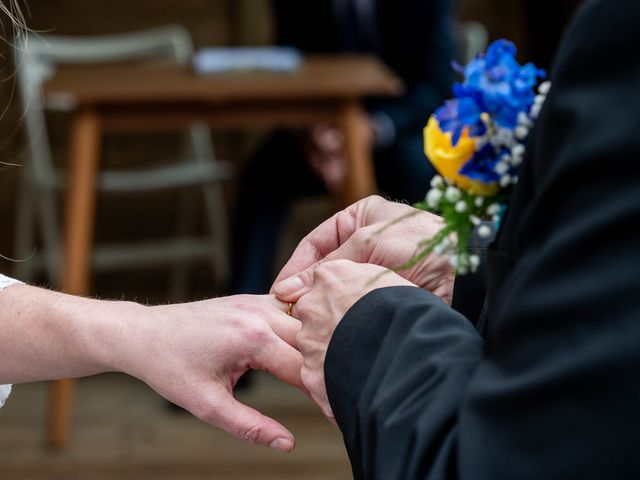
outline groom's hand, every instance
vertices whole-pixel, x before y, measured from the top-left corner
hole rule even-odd
[[[131,321],[134,332],[126,342],[126,354],[113,361],[119,369],[141,379],[170,401],[183,407],[200,419],[247,441],[286,451],[293,450],[294,436],[278,422],[239,402],[233,397],[233,389],[240,376],[250,369],[265,370],[290,384],[300,387],[301,354],[293,347],[301,323],[284,313],[287,307],[272,296],[235,296],[186,304],[146,307]],[[144,340],[140,342],[132,341],[132,337]]]
[[[338,259],[345,259],[360,263],[369,263],[392,269],[405,263],[416,254],[419,242],[432,237],[441,227],[441,217],[405,205],[387,201],[377,196],[371,196],[352,205],[323,223],[301,241],[291,258],[279,274],[272,290],[282,301],[293,301],[304,292],[303,285],[294,277],[307,269],[306,276],[311,275],[314,268],[321,263]],[[451,304],[455,275],[455,271],[446,258],[432,254],[411,268],[398,273],[412,283],[437,295],[446,303]]]
[[[379,266],[367,264],[359,264],[345,260],[338,260],[324,263],[313,270],[313,276],[303,275],[298,279],[304,283],[306,293],[298,300],[293,309],[293,316],[301,320],[302,326],[297,336],[298,347],[303,356],[301,379],[309,394],[329,419],[334,421],[326,390],[324,374],[324,363],[328,346],[335,329],[346,313],[356,302],[369,292],[379,288],[394,286],[416,286],[391,271]]]

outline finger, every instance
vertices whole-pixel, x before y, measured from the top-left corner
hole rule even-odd
[[[294,348],[298,349],[298,343],[296,339],[302,325],[298,319],[285,313],[280,313],[277,315],[271,315],[265,319],[275,334]],[[289,308],[289,304],[287,304],[287,311]]]
[[[261,318],[268,323],[272,330],[278,337],[286,342],[293,347],[297,349],[297,344],[296,337],[301,327],[300,321],[289,314],[289,307],[290,303],[278,300],[274,295],[261,295],[259,297],[262,302],[269,307],[260,314]]]
[[[268,322],[275,334],[289,345],[297,349],[297,343],[296,338],[301,327],[301,323],[298,319],[283,313],[282,315],[268,319]]]
[[[315,264],[303,271],[289,278],[283,280],[275,284],[273,288],[275,296],[281,301],[294,303],[313,288],[314,280],[314,272],[318,265],[317,261]]]
[[[279,300],[274,294],[267,294],[265,295],[259,295],[260,299],[267,304],[274,307],[277,310],[281,312],[286,314],[288,311],[289,303],[284,301]]]
[[[300,371],[302,367],[303,358],[299,351],[281,339],[274,335],[273,341],[269,341],[265,346],[258,351],[251,365],[252,368],[265,371],[270,373],[281,380],[295,387],[302,388],[302,384],[300,378]]]
[[[274,284],[299,273],[305,270],[322,259],[345,243],[360,227],[375,223],[377,216],[381,215],[378,210],[388,208],[389,202],[377,196],[371,196],[357,202],[325,221],[302,240],[287,263],[278,275]],[[275,291],[272,286],[271,293]]]
[[[336,214],[324,222],[303,239],[277,277],[275,283],[290,277],[303,271],[336,249],[353,234],[356,228],[356,219],[352,212],[352,207],[349,208]]]
[[[343,244],[309,267],[300,273],[275,284],[273,288],[275,294],[278,299],[287,302],[296,302],[313,288],[316,269],[323,263],[340,260],[347,260],[358,263],[365,263],[369,260],[370,254],[370,246],[367,241],[367,226],[357,231],[356,235],[362,237],[358,239],[353,236]]]
[[[280,451],[289,452],[293,450],[295,443],[294,436],[281,424],[253,409],[237,401],[229,390],[217,384],[215,390],[206,401],[206,406],[203,411],[195,413],[197,417],[206,422],[224,430],[233,435],[248,442],[270,447]]]

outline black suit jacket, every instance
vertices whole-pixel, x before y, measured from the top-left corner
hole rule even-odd
[[[406,94],[394,99],[371,99],[368,104],[369,110],[383,112],[391,118],[398,134],[420,132],[424,126],[428,117],[450,92],[453,45],[451,26],[451,12],[454,0],[376,0],[374,15],[375,33],[372,43],[362,46],[361,50],[378,56],[402,79],[407,88]],[[298,0],[274,0],[273,7],[278,44],[296,47],[307,53],[332,53],[345,51],[343,22],[337,16],[331,0],[302,1]]]
[[[340,323],[330,343],[325,365],[326,382],[332,407],[344,436],[356,478],[409,479],[640,479],[639,430],[640,418],[640,174],[640,3],[636,0],[587,0],[567,33],[556,60],[552,90],[538,122],[521,177],[489,261],[488,312],[484,337],[464,317],[427,292],[407,287],[376,290],[357,303]]]

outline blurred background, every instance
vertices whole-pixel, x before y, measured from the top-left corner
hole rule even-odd
[[[137,172],[170,166],[173,159],[191,155],[207,162],[208,175],[189,181],[196,194],[184,194],[184,185],[160,188],[138,185],[140,191],[115,196],[107,189],[98,192],[93,244],[125,246],[122,250],[108,250],[91,272],[90,294],[106,298],[122,298],[151,303],[202,299],[225,294],[263,292],[303,236],[340,206],[341,168],[334,163],[344,140],[328,125],[294,131],[245,129],[210,129],[198,123],[182,131],[105,134],[100,150],[100,171]],[[69,35],[78,40],[97,35],[109,35],[171,25],[182,26],[194,48],[290,45],[305,53],[364,54],[379,58],[405,85],[408,93],[398,100],[362,99],[373,133],[372,148],[380,191],[397,199],[415,201],[426,192],[429,175],[420,151],[420,126],[446,94],[451,79],[441,66],[452,60],[463,61],[494,39],[507,37],[518,45],[520,59],[548,69],[563,29],[580,0],[460,0],[449,8],[446,1],[385,2],[407,15],[415,4],[424,18],[397,17],[398,26],[408,21],[421,34],[394,43],[389,37],[395,32],[374,16],[358,33],[349,41],[349,29],[313,28],[312,23],[326,20],[312,10],[331,11],[353,2],[252,0],[112,0],[106,3],[88,0],[28,0],[27,26],[42,35]],[[209,427],[170,406],[141,383],[118,375],[107,375],[79,381],[71,414],[71,434],[62,449],[46,449],[46,420],[49,409],[48,384],[20,385],[0,415],[0,479],[122,479],[287,478],[331,479],[350,478],[350,470],[340,435],[302,394],[263,375],[252,375],[238,392],[238,397],[282,422],[297,436],[298,450],[287,456],[247,445]],[[60,288],[59,244],[66,184],[28,166],[33,160],[33,144],[43,146],[52,172],[65,172],[69,150],[69,131],[74,105],[47,105],[45,132],[27,127],[34,119],[16,72],[13,50],[9,41],[0,45],[0,111],[0,161],[18,166],[0,165],[0,271],[42,285]],[[181,243],[174,249],[123,253],[129,244],[156,245],[155,240],[177,236],[200,237],[202,244]],[[395,115],[401,104],[418,106],[412,115],[413,126],[400,130]],[[429,65],[423,71],[394,57],[394,49],[413,52],[415,63]],[[382,161],[409,156],[404,178],[395,164],[388,173]],[[333,153],[315,163],[309,144],[314,142]],[[388,37],[368,44],[364,32],[379,27]],[[434,32],[424,50],[410,42],[423,37],[421,26]],[[114,176],[112,185],[133,185],[141,179]],[[5,38],[12,36],[10,23],[2,17]],[[431,97],[418,93],[433,80]],[[280,193],[291,185],[299,187],[289,196]],[[177,178],[168,170],[160,183]],[[409,187],[409,178],[418,179],[417,186]]]

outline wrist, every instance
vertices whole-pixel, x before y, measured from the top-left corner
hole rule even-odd
[[[93,301],[90,311],[84,320],[88,326],[86,342],[84,342],[88,347],[87,355],[89,360],[100,373],[109,372],[119,372],[132,374],[134,353],[137,348],[141,334],[140,323],[148,307],[133,302],[117,301]],[[81,308],[76,311],[81,315],[86,315]]]

